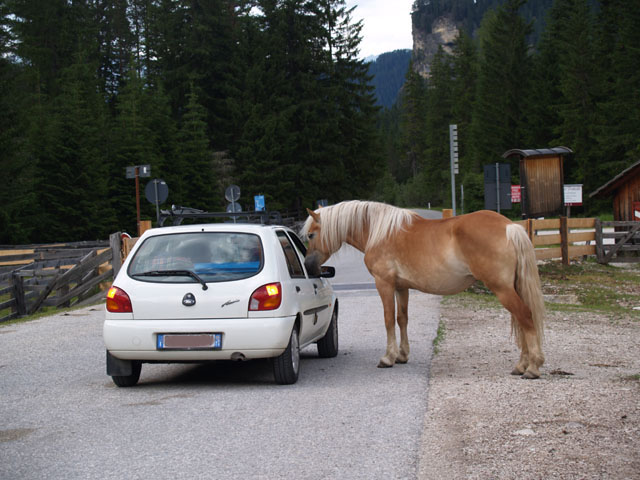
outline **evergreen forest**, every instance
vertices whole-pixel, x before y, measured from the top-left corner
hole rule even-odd
[[[439,49],[427,80],[407,69],[399,100],[388,108],[377,107],[372,71],[359,57],[362,23],[354,21],[343,0],[3,0],[0,5],[0,165],[3,175],[0,191],[0,245],[102,239],[116,231],[135,232],[135,182],[125,177],[126,166],[151,165],[151,178],[163,178],[169,186],[168,203],[217,212],[225,208],[224,189],[232,183],[241,186],[243,210],[253,210],[253,195],[265,194],[267,209],[300,212],[324,198],[331,203],[353,198],[381,200],[401,206],[450,206],[448,124],[458,124],[460,151],[459,185],[464,185],[464,211],[483,208],[483,164],[500,161],[502,152],[512,148],[570,147],[576,154],[564,159],[565,183],[584,183],[585,214],[595,214],[609,205],[588,200],[589,193],[640,158],[640,6],[638,0],[554,0],[544,14],[544,25],[537,40],[531,40],[539,21],[526,15],[526,0],[506,0],[486,9],[474,31],[462,25],[451,54]],[[155,208],[142,197],[143,218],[155,219]],[[449,0],[451,4],[473,9],[474,0]],[[415,3],[414,15],[422,4],[442,7],[448,0]],[[512,166],[513,183],[518,181],[517,165]]]
[[[126,166],[151,165],[151,177],[165,180],[170,190],[166,208],[172,204],[210,211],[225,210],[224,188],[232,184],[241,186],[243,210],[253,210],[253,195],[264,194],[267,209],[304,211],[319,199],[363,198],[370,194],[384,167],[376,124],[378,111],[367,65],[358,58],[361,24],[353,22],[343,0],[7,0],[0,3],[0,164],[3,176],[0,192],[0,244],[41,243],[59,241],[104,239],[114,231],[136,232],[135,181],[125,177]],[[141,179],[143,218],[155,219],[155,207],[144,198],[145,177]]]
[[[458,124],[459,173],[456,177],[456,202],[458,214],[484,208],[484,165],[505,161],[501,155],[512,148],[533,149],[568,146],[575,154],[564,158],[564,183],[583,185],[583,208],[572,208],[572,214],[595,215],[612,209],[611,201],[589,199],[589,194],[640,159],[640,0],[553,0],[545,13],[538,9],[544,2],[520,0],[417,0],[414,5],[414,25],[442,14],[463,15],[477,7],[487,8],[476,30],[471,32],[462,27],[449,54],[441,46],[431,62],[431,77],[425,80],[409,68],[399,102],[381,113],[379,122],[388,167],[376,190],[376,198],[391,203],[408,206],[451,206],[449,124]],[[544,27],[536,43],[532,43],[536,18],[544,17]],[[518,161],[511,158],[512,184],[519,184]],[[512,211],[502,212],[516,219],[521,212],[515,203]],[[460,186],[464,188],[464,203],[461,197]]]

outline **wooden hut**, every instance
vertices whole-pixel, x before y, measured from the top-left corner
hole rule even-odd
[[[606,198],[613,195],[613,209],[614,221],[640,221],[640,160],[623,171],[593,192],[588,196],[599,198]]]
[[[521,205],[523,218],[562,215],[564,205],[564,189],[563,156],[573,153],[571,149],[562,146],[552,148],[523,150],[519,149],[511,149],[503,154],[502,158],[519,157],[519,163],[521,191]]]

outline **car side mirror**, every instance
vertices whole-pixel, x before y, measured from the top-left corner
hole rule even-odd
[[[329,266],[321,266],[321,272],[320,277],[323,278],[331,278],[335,277],[335,267]]]

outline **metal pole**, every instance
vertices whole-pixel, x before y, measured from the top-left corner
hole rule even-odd
[[[159,208],[158,189],[158,180],[154,178],[153,183],[154,181],[155,196],[155,200],[157,219],[157,226],[159,225],[160,217]]]
[[[136,199],[137,221],[137,228],[138,236],[140,236],[140,226],[141,222],[140,217],[140,205],[139,182],[139,169],[137,165],[135,168],[135,179]]]
[[[500,180],[499,167],[499,163],[495,163],[496,173],[496,196],[497,208],[497,212],[500,213]]]
[[[452,203],[452,208],[453,216],[456,216],[456,200],[455,183],[455,179],[454,166],[452,161],[451,164],[451,181]]]

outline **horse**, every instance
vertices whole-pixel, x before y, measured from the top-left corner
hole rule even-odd
[[[315,210],[306,209],[309,215],[301,230],[301,235],[308,240],[308,248],[305,258],[305,265],[310,275],[319,275],[321,265],[346,242],[364,253],[365,265],[375,280],[375,285],[382,302],[387,338],[386,352],[377,366],[383,368],[408,362],[410,350],[407,331],[409,288],[436,295],[449,295],[461,292],[478,280],[482,281],[497,297],[501,303],[511,314],[511,329],[521,353],[512,373],[527,379],[539,378],[544,358],[542,347],[544,320],[544,305],[534,248],[524,228],[496,212],[484,210],[444,219],[425,219],[414,212],[379,202],[351,200]],[[400,342],[398,347],[395,326],[396,320],[400,330]]]

